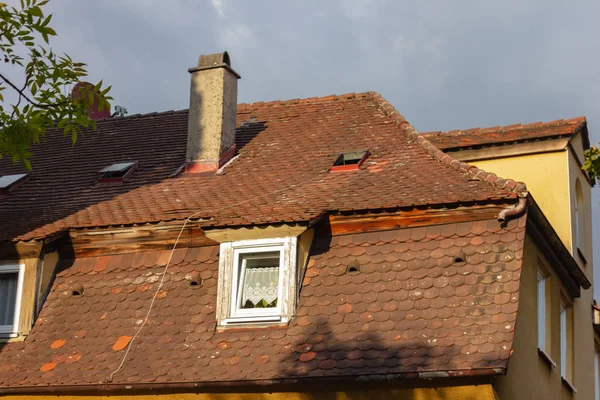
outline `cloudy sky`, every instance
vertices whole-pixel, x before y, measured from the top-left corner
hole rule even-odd
[[[481,1],[311,0],[300,1],[168,0],[105,0],[101,1],[53,0],[47,8],[54,14],[53,26],[59,35],[52,43],[54,48],[88,64],[92,80],[103,79],[113,87],[112,93],[116,103],[126,107],[130,114],[187,108],[189,91],[188,68],[195,65],[198,55],[228,50],[235,70],[242,75],[239,91],[240,102],[265,101],[374,90],[380,92],[420,131],[501,125],[587,116],[593,144],[600,140],[600,24],[600,0]],[[595,207],[595,227],[600,225],[600,207]],[[600,204],[600,192],[595,190],[593,203]],[[596,233],[596,244],[600,244],[600,233]]]

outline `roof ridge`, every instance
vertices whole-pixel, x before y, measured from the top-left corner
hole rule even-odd
[[[345,101],[357,99],[365,99],[370,97],[372,92],[364,92],[356,93],[353,92],[339,95],[333,94],[319,97],[299,98],[284,100],[275,100],[266,102],[258,101],[260,102],[240,103],[237,105],[238,109],[242,108],[243,109],[261,107],[286,106],[300,104],[304,104],[319,103],[337,101]]]
[[[451,168],[463,174],[467,174],[470,178],[485,182],[489,184],[515,193],[520,197],[525,197],[529,194],[525,183],[516,181],[512,179],[505,179],[470,164],[458,160],[449,155],[438,148],[417,131],[393,106],[378,93],[371,92],[372,99],[376,102],[379,107],[401,130],[407,138],[418,144],[430,157]]]
[[[339,95],[334,94],[318,97],[298,98],[283,100],[275,100],[264,102],[261,101],[257,102],[241,103],[237,104],[237,108],[240,109],[254,108],[260,106],[286,106],[299,104],[318,103],[332,101],[343,101],[368,98],[371,92],[364,92],[356,93],[353,92],[349,93]],[[146,118],[171,114],[180,114],[188,112],[188,108],[183,109],[161,111],[155,112],[139,113],[118,117],[109,117],[100,119],[95,122],[101,122],[123,120],[142,118]]]
[[[548,121],[539,121],[528,123],[515,123],[510,125],[483,127],[475,127],[464,129],[454,129],[443,131],[438,130],[436,131],[423,132],[422,135],[441,135],[459,133],[484,133],[490,131],[511,131],[533,129],[554,126],[578,125],[571,134],[577,133],[581,125],[586,123],[587,121],[585,116],[576,117],[567,119],[559,119]]]

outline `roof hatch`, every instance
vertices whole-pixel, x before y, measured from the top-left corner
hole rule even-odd
[[[360,150],[358,151],[350,151],[340,154],[330,169],[331,172],[341,171],[358,170],[364,161],[366,160],[370,153],[366,150]]]
[[[18,174],[6,175],[0,176],[0,194],[8,194],[10,190],[14,189],[15,187],[19,185],[26,180],[29,174],[25,173],[26,174]]]
[[[126,162],[113,164],[100,170],[99,173],[101,173],[100,182],[106,182],[121,181],[132,173],[137,168],[138,162],[134,161],[135,162]]]

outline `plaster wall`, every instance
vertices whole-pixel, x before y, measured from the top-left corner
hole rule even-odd
[[[484,160],[473,162],[474,165],[487,171],[492,172],[503,178],[524,182],[539,206],[567,248],[572,251],[572,236],[569,170],[568,165],[568,155],[567,151],[554,152]]]
[[[500,399],[541,399],[556,400],[579,399],[594,399],[594,338],[591,317],[591,308],[592,290],[583,290],[580,298],[572,299],[574,335],[573,362],[573,384],[578,392],[573,394],[561,378],[560,329],[560,304],[561,296],[567,293],[552,266],[552,262],[543,255],[530,237],[526,235],[523,259],[519,305],[512,355],[509,362],[507,375],[494,378],[494,386],[498,393]],[[547,305],[550,309],[550,329],[548,354],[556,366],[552,366],[538,353],[537,330],[537,266],[540,261],[549,273],[550,286]]]

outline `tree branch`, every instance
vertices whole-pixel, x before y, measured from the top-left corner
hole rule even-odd
[[[22,90],[20,89],[15,85],[8,79],[3,75],[0,72],[0,78],[2,79],[17,92],[31,104],[37,107],[46,109],[60,106],[66,104],[66,102],[57,103],[51,104],[41,104],[36,102],[32,100],[24,93],[24,89]]]

